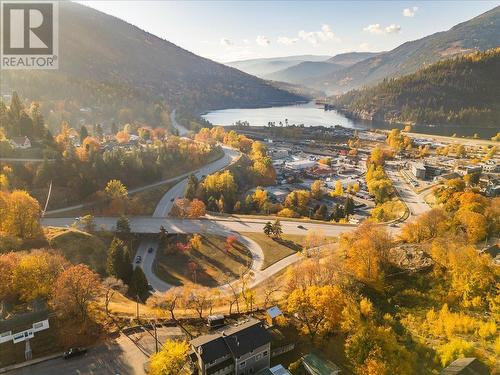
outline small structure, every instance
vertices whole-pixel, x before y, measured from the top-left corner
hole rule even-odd
[[[289,162],[286,163],[286,167],[292,170],[302,170],[314,167],[316,165],[316,161],[312,160],[307,160],[303,159],[305,160],[300,160]]]
[[[489,375],[490,372],[486,365],[481,362],[476,358],[459,358],[453,362],[448,366],[442,370],[441,375]]]
[[[211,315],[207,317],[208,325],[210,328],[214,328],[218,327],[223,326],[225,322],[225,318],[224,315]]]
[[[28,137],[24,136],[26,137],[14,137],[9,140],[10,145],[14,148],[17,149],[26,149],[31,148],[32,145],[31,142]]]
[[[426,168],[424,164],[422,163],[412,163],[411,167],[411,171],[415,178],[420,179],[425,179],[427,175],[426,172]]]
[[[285,368],[280,364],[271,368],[262,370],[257,373],[256,375],[291,375],[291,373]]]
[[[203,375],[212,374],[223,375],[230,374],[245,375],[254,374],[259,371],[270,367],[271,350],[270,346],[271,342],[271,337],[260,320],[250,318],[220,333],[201,336],[190,341],[191,347],[193,352],[190,356],[197,368],[199,374]]]
[[[317,355],[312,353],[305,355],[302,359],[302,364],[304,368],[309,374],[314,375],[336,375],[340,373],[341,369],[336,365],[332,362]]]
[[[274,306],[266,310],[266,319],[267,323],[269,326],[273,326],[276,324],[276,320],[278,317],[283,315],[282,311],[276,306]]]

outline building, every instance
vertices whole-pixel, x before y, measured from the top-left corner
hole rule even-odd
[[[498,167],[496,162],[494,161],[488,161],[482,165],[482,170],[486,173],[495,173],[498,171]]]
[[[316,161],[312,160],[308,160],[302,159],[304,160],[299,160],[286,163],[286,167],[292,170],[302,170],[314,167],[316,165]]]
[[[422,163],[412,163],[411,166],[411,173],[418,179],[425,179],[427,175],[425,165]]]
[[[453,362],[448,366],[442,370],[441,375],[489,375],[490,373],[489,369],[481,362],[475,358],[459,358]]]
[[[282,311],[280,310],[278,306],[274,306],[266,310],[266,319],[268,326],[272,326],[276,324],[276,321],[278,317],[283,315]]]
[[[27,149],[32,147],[31,142],[28,137],[24,136],[26,137],[14,137],[9,140],[10,145],[14,148],[17,149]]]
[[[288,370],[281,365],[277,365],[271,368],[259,371],[256,375],[292,375]]]
[[[472,165],[460,165],[455,168],[455,172],[456,172],[463,176],[482,172],[482,166]]]
[[[310,353],[302,357],[302,364],[305,370],[308,374],[315,375],[336,375],[340,374],[341,370],[337,365],[327,359],[313,353]]]
[[[245,375],[254,374],[259,371],[270,368],[271,348],[271,337],[261,321],[252,318],[215,334],[201,336],[190,341],[193,352],[191,357],[201,375],[224,375],[228,374],[241,375]]]

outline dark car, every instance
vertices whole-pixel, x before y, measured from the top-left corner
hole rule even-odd
[[[173,202],[175,198],[171,198],[170,202]]]
[[[80,348],[76,347],[78,348],[71,348],[63,354],[63,358],[66,359],[72,358],[87,353],[87,349],[85,348]]]
[[[306,228],[302,225],[298,225],[297,228],[305,230]]]
[[[152,253],[154,250],[151,246],[148,250],[148,253]]]

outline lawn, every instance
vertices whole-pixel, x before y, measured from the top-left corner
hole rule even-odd
[[[245,232],[241,234],[258,243],[262,248],[264,255],[264,260],[262,270],[290,255],[302,250],[302,242],[305,236],[299,235],[283,234],[281,240],[276,240],[262,233],[255,233]]]
[[[232,279],[237,278],[241,272],[246,272],[250,266],[252,261],[250,252],[247,248],[238,242],[236,242],[234,248],[229,251],[225,250],[225,237],[213,235],[201,235],[202,239],[202,246],[198,249],[192,248],[188,250],[183,250],[179,249],[178,244],[186,244],[191,239],[193,235],[184,234],[170,235],[165,244],[161,246],[157,254],[153,267],[155,274],[167,283],[174,285],[181,285],[194,283],[209,287],[213,287],[225,283],[228,277]]]
[[[108,232],[102,231],[91,234],[77,229],[69,228],[58,228],[48,227],[45,231],[46,238],[51,248],[59,250],[65,258],[74,264],[83,263],[89,266],[101,275],[105,275],[107,256],[108,249],[114,236],[113,232]],[[132,236],[128,242],[127,240],[131,256],[135,253],[135,248],[137,244],[137,238]]]

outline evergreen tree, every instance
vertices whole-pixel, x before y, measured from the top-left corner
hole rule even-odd
[[[268,236],[270,236],[273,232],[273,226],[271,222],[269,220],[265,225],[263,229],[263,232]]]
[[[89,135],[88,131],[85,125],[82,125],[81,129],[80,127],[80,143],[83,144],[83,142]]]
[[[346,196],[344,206],[344,217],[347,217],[354,212],[354,203],[352,198],[348,196]]]
[[[126,216],[121,216],[117,221],[116,226],[116,230],[118,233],[125,234],[130,234],[131,232],[131,230],[129,220]]]
[[[131,277],[132,271],[132,266],[129,252],[127,247],[121,239],[115,237],[112,242],[108,251],[107,264],[107,271],[108,275],[117,277],[127,283],[129,282]]]
[[[143,303],[148,298],[148,282],[146,277],[143,271],[140,267],[136,267],[133,271],[129,286],[130,288],[130,293],[133,297],[138,296]]]
[[[199,182],[197,178],[194,174],[191,174],[188,179],[188,181],[185,193],[185,197],[190,200],[194,199],[196,196],[197,191],[198,187],[198,182]]]
[[[272,231],[274,236],[278,238],[281,238],[282,233],[283,233],[281,224],[279,219],[276,219],[274,223],[272,225]]]

